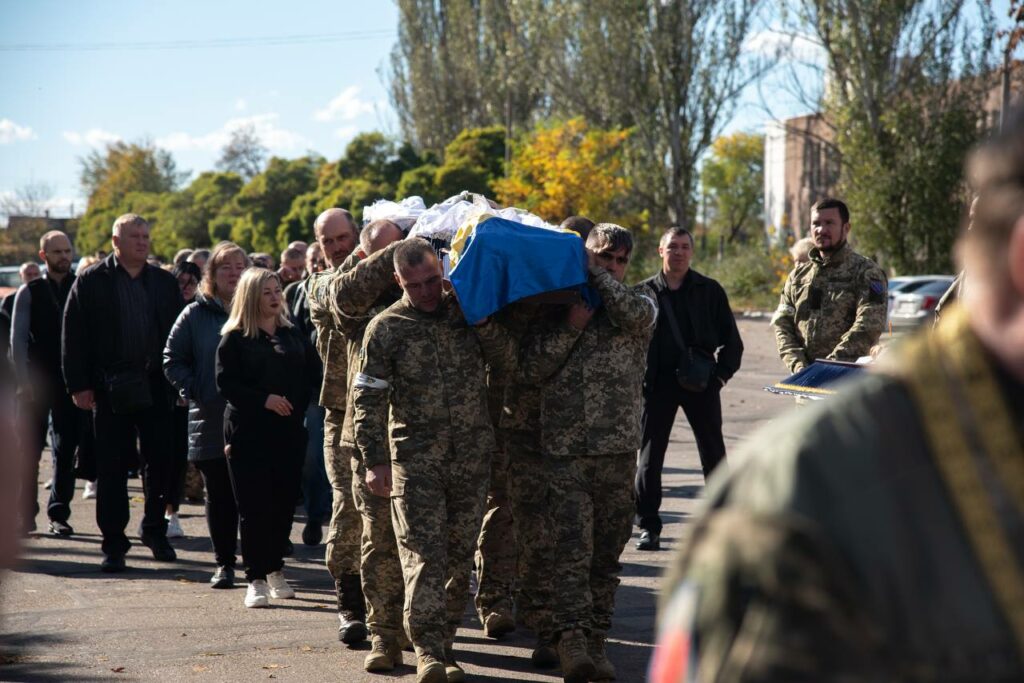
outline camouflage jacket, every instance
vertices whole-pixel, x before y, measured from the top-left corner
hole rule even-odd
[[[847,244],[831,255],[825,255],[815,248],[810,251],[810,261],[799,265],[789,274],[781,295],[779,306],[772,320],[780,356],[791,372],[796,372],[817,359],[852,361],[867,354],[883,332],[887,316],[887,279],[883,271],[872,261],[858,254]]]
[[[318,282],[316,295],[319,303],[328,314],[334,328],[340,336],[339,345],[344,358],[343,373],[335,377],[333,391],[343,391],[342,407],[345,412],[340,444],[347,446],[355,446],[352,430],[351,383],[356,370],[357,359],[366,326],[375,315],[396,301],[401,294],[394,281],[393,256],[397,243],[365,258],[356,253],[351,254],[339,268],[332,270],[330,276],[323,278]]]
[[[642,385],[646,355],[657,317],[657,306],[648,287],[630,287],[618,282],[604,269],[593,268],[590,283],[599,292],[602,303],[584,330],[579,330],[563,319],[524,339],[519,355],[519,376],[524,383],[541,383],[540,436],[542,453],[555,456],[599,455],[633,451],[640,446],[641,430]]]
[[[335,411],[344,412],[346,404],[346,392],[347,358],[345,340],[338,324],[338,319],[334,312],[332,303],[326,296],[326,285],[340,274],[342,266],[338,266],[312,275],[305,281],[306,297],[309,308],[311,321],[317,331],[316,347],[323,364],[323,379],[319,400],[320,405]]]
[[[417,310],[404,297],[373,319],[366,330],[357,373],[352,384],[355,442],[367,468],[387,463],[393,458],[396,462],[445,465],[454,451],[458,456],[490,460],[496,446],[493,428],[488,412],[485,358],[507,355],[507,337],[498,325],[491,323],[472,328],[467,324],[453,296],[446,295],[438,309],[431,314]]]
[[[940,471],[919,406],[903,380],[871,373],[857,380],[837,396],[781,418],[754,434],[709,481],[703,510],[667,577],[665,599],[660,612],[660,643],[652,670],[652,683],[688,681],[1024,681],[1024,661]],[[1017,429],[1007,436],[1024,447],[1024,385],[1003,372],[998,387]],[[909,377],[923,369],[899,349],[892,360]],[[986,453],[971,453],[980,469],[993,466]],[[973,414],[960,401],[955,409],[969,425]],[[959,392],[936,386],[943,395],[967,396],[961,384]],[[1020,509],[1009,505],[1006,529]],[[673,672],[691,672],[680,680]]]

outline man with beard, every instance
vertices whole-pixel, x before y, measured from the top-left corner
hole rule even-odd
[[[26,519],[26,528],[33,528],[38,506],[36,488],[39,462],[52,414],[51,438],[54,478],[47,509],[50,533],[59,536],[71,535],[74,531],[68,523],[75,482],[74,455],[78,442],[79,414],[64,386],[61,368],[61,329],[64,306],[75,277],[71,272],[73,251],[70,239],[63,232],[54,230],[42,235],[39,255],[48,266],[45,275],[29,282],[18,291],[14,307],[11,355],[18,383],[19,409],[23,417],[24,437],[21,442],[29,464],[23,492],[23,512],[32,515]]]
[[[887,314],[887,279],[883,271],[871,260],[854,252],[847,240],[850,231],[849,210],[839,199],[823,199],[811,208],[811,236],[814,243],[807,262],[800,264],[789,274],[782,293],[779,306],[772,320],[780,356],[790,372],[798,372],[818,359],[851,361],[868,354],[884,330]]]

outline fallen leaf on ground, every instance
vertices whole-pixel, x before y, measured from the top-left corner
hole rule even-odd
[[[125,667],[121,666],[123,667],[119,667],[111,668],[111,671],[117,673],[122,673],[125,671]]]
[[[300,649],[304,652],[309,652],[314,651],[312,647],[307,645],[303,645]]]
[[[209,667],[202,665],[197,665],[193,666],[193,671],[196,672],[204,672],[209,670]]]
[[[206,652],[201,654],[203,656],[213,657],[218,656],[224,656],[223,653],[215,652]]]
[[[261,666],[264,669],[278,669],[289,668],[289,665],[281,665],[274,663],[269,664]]]

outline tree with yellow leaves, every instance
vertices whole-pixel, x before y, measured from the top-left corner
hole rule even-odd
[[[582,118],[574,118],[567,121],[539,126],[513,146],[513,154],[505,177],[494,184],[500,203],[526,209],[555,224],[572,215],[586,215],[597,222],[610,221],[636,225],[638,215],[629,208],[629,183],[623,173],[624,144],[630,132],[624,130],[601,130],[588,127]]]

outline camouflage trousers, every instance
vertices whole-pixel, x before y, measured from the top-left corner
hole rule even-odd
[[[332,577],[337,581],[344,575],[358,574],[360,570],[360,538],[362,522],[352,497],[352,483],[351,454],[349,450],[341,446],[341,436],[344,411],[327,408],[324,423],[324,454],[327,476],[332,488],[332,514],[326,541],[325,562]]]
[[[508,492],[514,529],[517,554],[515,599],[518,619],[538,635],[549,636],[553,633],[551,606],[553,591],[554,537],[551,526],[549,469],[550,461],[531,448],[516,445],[509,442]]]
[[[488,614],[500,610],[511,615],[513,587],[515,580],[517,554],[513,526],[513,518],[508,495],[508,461],[504,454],[496,454],[491,465],[490,482],[485,505],[485,510],[475,552],[475,565],[477,573],[478,590],[475,599],[476,609],[482,624]]]
[[[352,481],[352,495],[361,517],[361,557],[360,564],[362,588],[367,607],[366,625],[370,632],[390,639],[402,632],[404,583],[393,526],[390,499],[372,494],[365,480],[366,471],[360,458],[351,457]]]
[[[557,549],[554,555],[554,574],[559,578],[559,590],[552,594],[552,608],[555,632],[578,628],[606,633],[610,628],[614,605],[614,594],[619,584],[620,556],[631,535],[633,514],[635,510],[633,482],[636,469],[636,452],[606,455],[550,458],[551,487],[550,494],[554,539]]]
[[[392,518],[399,549],[405,586],[404,619],[406,630],[419,655],[431,655],[443,661],[445,644],[452,642],[464,611],[475,544],[480,527],[489,479],[489,456],[473,453],[449,457],[440,462],[410,463],[393,462]]]

